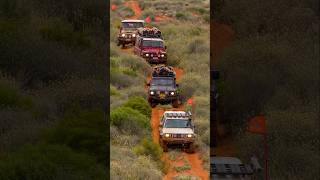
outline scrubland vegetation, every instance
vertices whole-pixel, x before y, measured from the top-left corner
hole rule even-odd
[[[117,179],[145,179],[145,177],[153,177],[150,179],[160,179],[166,171],[166,168],[160,159],[162,155],[162,150],[159,145],[154,144],[151,139],[150,118],[151,109],[146,100],[147,94],[144,88],[147,76],[150,76],[151,68],[145,60],[127,52],[122,51],[116,45],[118,32],[117,27],[120,23],[121,18],[125,18],[122,5],[124,1],[115,0],[110,2],[119,6],[119,8],[111,13],[110,41],[111,53],[111,135],[111,175]],[[204,17],[209,15],[209,6],[208,1],[166,1],[158,0],[156,1],[138,1],[142,11],[140,19],[150,16],[152,20],[151,25],[158,27],[161,31],[167,46],[168,60],[169,65],[182,68],[184,73],[180,82],[181,92],[183,96],[183,103],[193,95],[196,103],[196,114],[195,121],[199,137],[197,141],[198,148],[205,163],[205,167],[209,170],[209,108],[209,25]],[[185,9],[194,8],[196,12],[202,11],[198,17],[191,14],[185,14]],[[156,22],[154,20],[155,16],[162,16],[169,17],[171,20]],[[179,13],[186,17],[184,20],[180,17]],[[188,179],[188,177],[176,177],[179,179]]]
[[[108,22],[105,18],[107,4],[101,0],[85,1],[67,0],[63,1],[53,0],[0,0],[0,7],[0,135],[0,179],[106,179],[108,166],[107,160],[108,147],[107,140],[109,134],[104,112],[105,96],[106,48],[104,40],[107,36],[104,26]]]
[[[229,24],[237,34],[231,47],[227,48],[222,57],[218,59],[218,66],[222,73],[221,79],[218,85],[220,90],[219,115],[234,135],[237,135],[236,141],[238,154],[243,160],[256,153],[262,161],[262,139],[256,135],[245,133],[244,125],[248,118],[261,112],[266,113],[270,163],[270,179],[319,179],[319,97],[319,5],[317,1],[264,1],[244,0],[228,1],[218,1],[220,5],[216,7],[215,20]]]

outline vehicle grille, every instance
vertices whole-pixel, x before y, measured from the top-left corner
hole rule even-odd
[[[151,52],[150,57],[161,57],[161,54],[152,53]]]
[[[126,33],[125,38],[131,38],[133,36],[131,34],[127,34]]]
[[[186,134],[171,134],[171,137],[176,138],[182,138],[186,137]]]

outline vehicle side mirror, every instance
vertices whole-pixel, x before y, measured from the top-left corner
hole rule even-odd
[[[147,86],[150,86],[150,83],[147,83]]]
[[[164,126],[161,124],[159,124],[159,128],[162,128]]]
[[[176,87],[179,87],[179,84],[176,84]]]
[[[212,70],[210,73],[212,79],[216,80],[220,78],[220,72],[217,70]]]

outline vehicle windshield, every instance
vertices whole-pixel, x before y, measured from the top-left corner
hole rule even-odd
[[[161,47],[162,49],[163,45],[163,42],[162,41],[158,41],[144,40],[143,43],[143,47]]]
[[[165,128],[189,128],[191,127],[191,123],[189,119],[167,119],[164,125]]]
[[[173,78],[153,78],[151,81],[150,86],[173,86],[174,82]]]
[[[125,28],[138,28],[143,27],[143,23],[141,22],[122,22],[122,27]]]

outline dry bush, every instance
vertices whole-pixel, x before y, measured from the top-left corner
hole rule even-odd
[[[110,171],[111,177],[116,180],[128,179],[129,180],[142,179],[159,180],[161,179],[163,174],[158,169],[155,162],[151,160],[151,158],[144,156],[138,156],[134,154],[131,150],[124,148],[120,148],[115,146],[111,146],[111,158],[110,165],[111,163]]]

